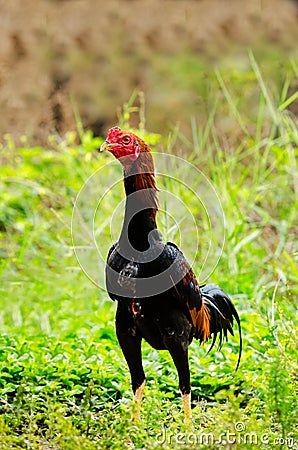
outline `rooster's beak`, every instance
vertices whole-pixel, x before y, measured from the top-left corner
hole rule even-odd
[[[112,146],[109,142],[105,141],[98,150],[100,152],[109,151],[112,147]]]

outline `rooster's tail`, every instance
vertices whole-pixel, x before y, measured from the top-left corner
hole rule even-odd
[[[239,316],[231,300],[220,287],[215,284],[208,284],[200,287],[200,290],[202,298],[202,305],[201,310],[197,314],[195,323],[197,332],[196,336],[201,342],[205,342],[213,334],[213,338],[208,354],[214,346],[214,345],[219,334],[219,348],[220,350],[224,337],[227,341],[228,330],[233,336],[233,318],[235,319],[238,326],[240,339],[239,354],[236,369],[238,369],[241,357],[242,349],[242,336]]]

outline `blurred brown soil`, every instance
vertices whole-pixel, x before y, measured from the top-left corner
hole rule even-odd
[[[45,143],[49,134],[54,130],[61,135],[76,128],[73,104],[77,107],[84,126],[92,128],[95,133],[104,133],[109,126],[116,122],[118,109],[129,97],[136,86],[145,91],[148,101],[148,112],[160,111],[160,129],[168,118],[184,120],[179,111],[185,101],[184,97],[177,93],[176,102],[170,101],[156,85],[154,73],[157,58],[160,64],[168,58],[190,51],[199,57],[205,55],[214,60],[226,52],[231,44],[249,46],[265,39],[273,44],[280,45],[287,51],[297,45],[297,2],[290,0],[113,0],[106,1],[96,0],[0,0],[0,107],[1,111],[0,134],[9,133],[17,140],[25,134],[30,137],[32,143]],[[176,105],[176,115],[170,115]]]

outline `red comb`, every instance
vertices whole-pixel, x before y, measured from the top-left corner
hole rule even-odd
[[[117,140],[117,139],[121,133],[121,129],[119,127],[115,126],[116,127],[111,128],[108,133],[107,140],[107,141],[112,143],[113,141]]]

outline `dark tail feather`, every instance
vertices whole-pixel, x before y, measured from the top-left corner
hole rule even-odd
[[[200,287],[203,303],[207,309],[210,316],[210,334],[213,334],[213,339],[210,347],[207,353],[209,353],[214,346],[218,335],[219,335],[219,348],[220,350],[224,338],[228,341],[228,330],[233,336],[233,318],[235,319],[239,330],[240,343],[239,354],[236,368],[236,372],[239,366],[242,352],[242,337],[240,321],[238,314],[231,300],[218,285],[211,283]]]

